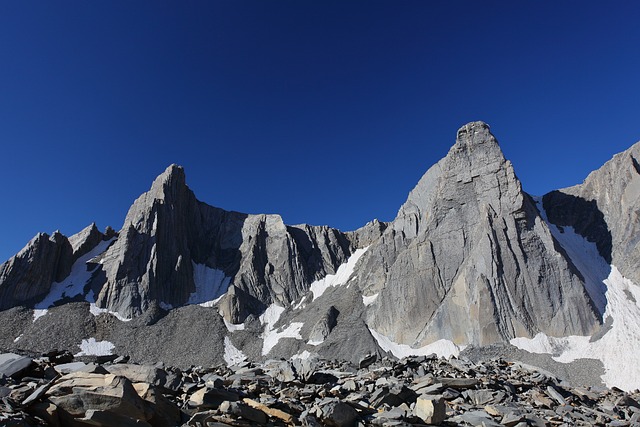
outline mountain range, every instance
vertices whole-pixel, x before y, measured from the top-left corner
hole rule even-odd
[[[441,356],[456,356],[463,351],[497,345],[550,355],[557,363],[596,359],[602,364],[604,384],[630,390],[640,388],[640,358],[635,349],[640,340],[640,219],[640,142],[618,155],[587,177],[582,184],[536,197],[527,194],[486,123],[472,122],[461,127],[448,154],[425,173],[391,222],[373,221],[354,231],[344,232],[326,226],[286,225],[278,215],[253,215],[223,210],[199,201],[187,185],[183,168],[171,164],[131,206],[119,231],[89,226],[73,236],[39,233],[20,252],[0,266],[0,350],[44,353],[52,348],[67,349],[79,355],[125,354],[142,363],[164,362],[176,366],[203,365],[278,358],[305,358],[315,353],[324,358],[357,361],[364,357],[403,356],[435,353]]]

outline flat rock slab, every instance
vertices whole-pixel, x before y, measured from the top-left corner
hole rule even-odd
[[[55,370],[62,375],[65,375],[74,372],[82,370],[88,365],[83,362],[73,362],[69,363],[66,363],[53,366]]]
[[[30,366],[32,362],[31,358],[11,353],[0,354],[0,374],[10,377],[24,370]]]

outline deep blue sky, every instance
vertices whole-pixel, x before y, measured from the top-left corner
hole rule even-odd
[[[226,209],[252,213],[281,213],[286,223],[326,224],[350,231],[375,218],[390,221],[422,174],[448,151],[461,124],[478,119],[488,122],[528,193],[537,194],[581,182],[589,172],[640,139],[640,7],[637,1],[313,1],[22,1],[0,2],[0,120],[2,203],[0,211],[0,263],[18,251],[39,231],[73,234],[92,222],[119,229],[129,206],[171,162],[185,166],[188,184],[200,200]]]

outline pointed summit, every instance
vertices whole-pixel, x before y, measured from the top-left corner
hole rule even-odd
[[[157,177],[154,181],[149,192],[155,198],[160,199],[171,198],[177,195],[186,187],[186,179],[183,167],[176,164],[173,164],[166,168],[164,172]]]
[[[489,125],[482,121],[474,121],[466,124],[459,128],[457,132],[457,143],[468,145],[479,144],[491,141],[495,142],[495,137],[491,134]]]
[[[173,163],[161,174],[154,180],[149,191],[141,195],[134,203],[129,210],[125,219],[124,227],[131,225],[137,228],[143,223],[148,228],[153,226],[153,218],[150,214],[156,204],[163,204],[171,206],[181,206],[185,207],[191,202],[195,201],[195,197],[186,184],[186,179],[184,171],[182,167]]]
[[[426,172],[381,238],[363,256],[359,282],[366,294],[379,294],[375,303],[368,308],[368,325],[394,341],[419,347],[445,338],[459,345],[486,344],[508,340],[516,336],[533,335],[540,331],[553,335],[573,334],[582,335],[592,332],[599,320],[580,281],[564,258],[557,252],[550,233],[528,195],[524,193],[511,164],[504,156],[488,125],[482,122],[471,122],[457,132],[457,139],[447,156]],[[393,319],[421,319],[411,323],[398,323]],[[577,301],[576,305],[560,304],[565,300]]]

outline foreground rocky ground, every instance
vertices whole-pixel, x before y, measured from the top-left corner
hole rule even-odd
[[[439,359],[435,357],[413,357],[398,361],[387,359],[378,360],[373,356],[361,360],[358,366],[344,362],[304,359],[269,361],[261,364],[243,363],[234,367],[193,368],[181,370],[160,365],[152,366],[127,363],[127,358],[114,356],[74,358],[69,352],[54,352],[34,358],[9,353],[0,355],[0,426],[192,426],[196,427],[268,425],[339,426],[377,425],[386,426],[435,425],[454,426],[627,426],[640,425],[640,394],[601,387],[574,387],[550,374],[529,366],[500,359],[475,363],[465,359]]]

